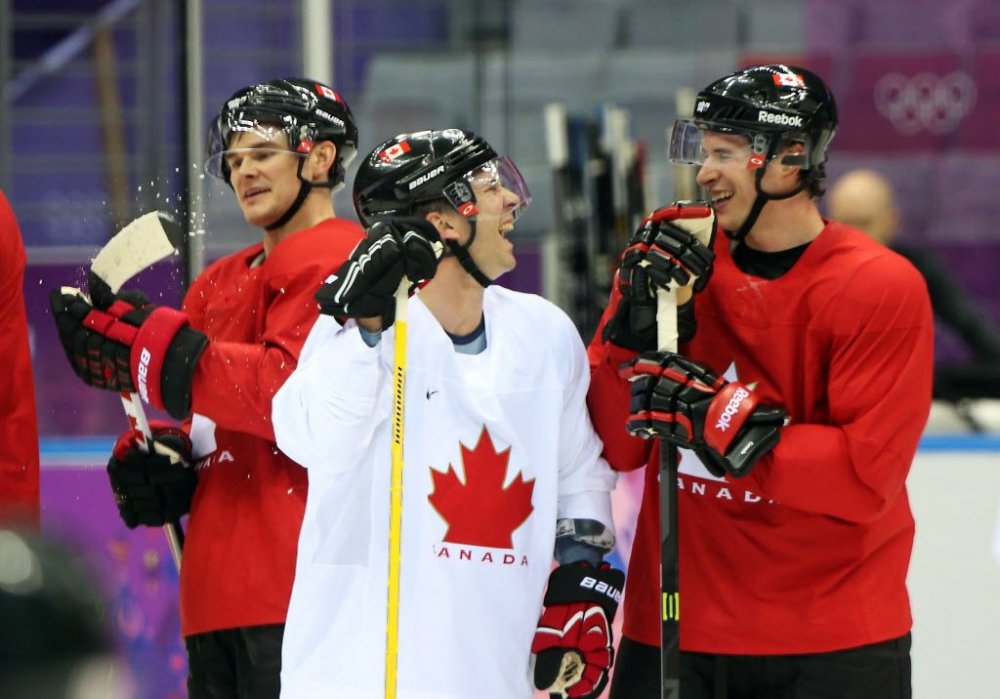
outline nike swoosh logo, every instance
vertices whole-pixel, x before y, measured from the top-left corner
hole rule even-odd
[[[438,390],[430,391],[432,390],[427,390],[426,394],[426,398],[428,401],[431,397],[439,392]]]

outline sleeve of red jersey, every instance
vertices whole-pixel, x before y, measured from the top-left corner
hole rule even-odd
[[[318,315],[318,306],[314,294],[325,278],[344,261],[365,233],[358,225],[339,221],[334,232],[328,228],[299,232],[288,237],[275,247],[268,259],[268,294],[272,300],[266,308],[265,326],[260,342],[251,343],[211,341],[200,359],[195,373],[192,394],[192,411],[210,417],[220,427],[256,435],[269,440],[274,439],[271,411],[273,396],[295,368],[302,346]]]
[[[614,530],[609,493],[614,489],[618,477],[602,457],[603,447],[590,418],[586,399],[589,383],[589,373],[585,349],[577,330],[569,318],[559,311],[559,319],[561,340],[558,346],[559,356],[566,359],[567,372],[560,418],[558,459],[559,463],[559,489],[558,518],[593,519],[601,522],[610,529]]]
[[[0,522],[10,519],[26,524],[37,524],[39,515],[39,459],[36,411],[26,312],[22,288],[26,257],[17,222],[4,194],[0,192],[0,317],[0,326],[5,329],[0,335],[0,356],[4,357],[4,365],[0,375],[0,435],[4,448],[0,454]]]
[[[904,484],[930,409],[933,368],[932,310],[923,280],[913,268],[886,255],[860,269],[839,298],[831,299],[824,310],[825,323],[834,328],[827,388],[830,415],[828,424],[799,424],[793,406],[788,406],[792,423],[782,430],[780,442],[747,477],[756,490],[791,507],[859,522],[876,520],[895,504]]]
[[[591,420],[597,433],[604,445],[604,457],[613,469],[619,471],[632,471],[646,464],[650,454],[650,441],[629,435],[625,428],[630,406],[630,387],[628,381],[620,376],[619,367],[625,362],[635,357],[635,352],[601,340],[602,328],[610,317],[607,309],[587,350],[589,359],[591,376],[587,400]]]

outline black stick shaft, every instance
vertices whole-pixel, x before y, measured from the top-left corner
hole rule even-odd
[[[661,585],[661,699],[679,699],[680,693],[679,668],[680,660],[679,587],[677,499],[678,455],[676,448],[661,441],[660,446],[660,477]]]

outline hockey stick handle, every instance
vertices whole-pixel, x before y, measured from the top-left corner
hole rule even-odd
[[[656,316],[657,336],[657,344],[660,351],[676,352],[678,345],[677,302],[677,288],[672,288],[668,290],[657,289],[657,312]]]
[[[121,396],[122,404],[128,419],[139,449],[146,453],[153,451],[153,435],[139,395],[133,392],[122,391]],[[183,540],[183,531],[179,522],[175,521],[166,523],[163,527],[169,549],[177,570],[180,571],[182,558]]]
[[[397,690],[399,632],[399,608],[401,580],[403,468],[403,449],[405,434],[405,385],[407,357],[408,303],[410,282],[404,276],[395,294],[393,397],[391,449],[390,512],[389,533],[387,624],[384,699],[395,699]]]
[[[660,532],[661,548],[661,699],[680,699],[679,663],[679,640],[680,636],[679,613],[679,549],[677,507],[678,454],[675,447],[661,439],[659,445],[660,470],[659,475]],[[657,342],[660,351],[676,352],[678,345],[677,314],[677,288],[657,290]]]

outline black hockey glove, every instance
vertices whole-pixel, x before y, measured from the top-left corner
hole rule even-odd
[[[434,276],[439,258],[443,251],[443,244],[433,224],[422,218],[402,218],[376,223],[368,230],[367,237],[357,246],[347,261],[323,285],[315,295],[322,313],[341,318],[372,318],[381,316],[383,330],[394,323],[395,307],[394,295],[404,276],[415,285],[430,279]]]
[[[186,315],[174,309],[153,306],[141,292],[121,292],[105,310],[95,308],[78,288],[62,287],[53,291],[50,298],[52,310],[60,338],[74,372],[88,385],[115,391],[138,392],[144,401],[178,419],[184,418],[190,409],[191,385],[197,360],[207,344],[205,335],[189,327]]]
[[[558,566],[550,575],[542,613],[530,651],[535,654],[534,681],[536,688],[549,692],[553,697],[594,698],[601,693],[607,683],[614,656],[611,626],[622,595],[624,573],[603,562],[596,569],[584,561]]]
[[[192,468],[191,443],[189,437],[179,428],[162,422],[152,421],[150,425],[154,439],[152,452],[147,453],[139,449],[135,432],[130,430],[119,437],[107,466],[109,478],[121,518],[130,529],[140,525],[159,526],[175,521],[189,512],[191,501],[197,481],[196,471]]]
[[[715,211],[707,204],[679,202],[657,210],[647,218],[633,236],[621,257],[616,283],[620,296],[612,294],[612,302],[618,304],[613,316],[602,330],[602,340],[638,351],[656,350],[656,332],[657,290],[693,285],[694,291],[702,291],[709,280],[715,256],[712,247],[716,225]],[[693,310],[692,317],[679,319],[680,339],[683,343],[694,334]],[[700,241],[696,234],[710,238],[707,246]]]
[[[745,476],[759,459],[777,444],[786,413],[781,407],[761,405],[755,393],[738,382],[729,382],[715,374],[708,366],[671,352],[644,353],[624,366],[623,375],[632,382],[630,414],[626,427],[631,434],[643,437],[658,437],[678,446],[694,449],[708,469],[715,475]]]

